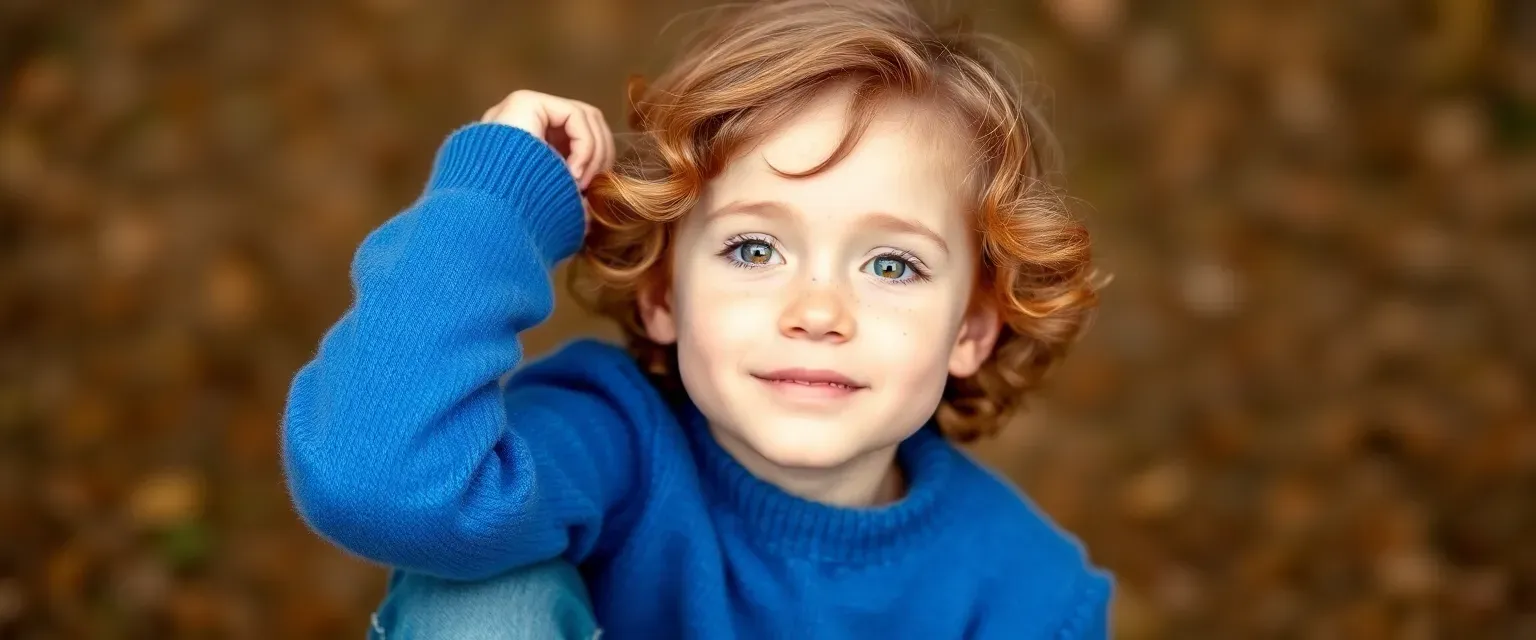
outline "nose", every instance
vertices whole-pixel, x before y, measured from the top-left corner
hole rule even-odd
[[[787,337],[816,340],[824,340],[840,343],[853,339],[856,331],[856,323],[851,301],[842,289],[834,285],[818,285],[814,281],[796,293],[781,315],[779,322],[781,333]]]

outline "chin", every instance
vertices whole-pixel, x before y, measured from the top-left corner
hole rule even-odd
[[[835,426],[818,421],[801,421],[780,418],[773,424],[744,426],[737,434],[755,453],[776,466],[785,468],[828,469],[842,466],[864,451],[849,433]]]

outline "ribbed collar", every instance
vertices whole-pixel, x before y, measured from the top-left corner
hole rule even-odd
[[[945,521],[946,490],[952,481],[956,452],[931,422],[899,445],[896,458],[906,478],[908,494],[893,504],[869,508],[854,508],[829,505],[797,497],[753,475],[722,447],[709,431],[706,420],[693,404],[684,401],[678,415],[692,443],[706,490],[716,507],[726,509],[739,519],[745,534],[769,551],[824,562],[859,564],[878,564],[897,559],[906,551],[924,544]]]

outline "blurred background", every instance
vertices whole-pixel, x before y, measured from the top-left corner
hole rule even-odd
[[[1217,1],[1039,0],[995,2],[947,2],[1026,51],[1028,76],[1050,87],[1077,197],[1111,284],[1098,322],[1026,418],[977,452],[1017,481],[1119,577],[1114,623],[1121,638],[1536,638],[1536,49],[1536,2],[1480,0]],[[0,638],[360,638],[386,574],[316,539],[292,514],[278,468],[278,422],[288,381],[349,302],[347,263],[363,235],[416,197],[442,137],[518,87],[591,101],[619,127],[625,76],[659,71],[689,23],[667,21],[704,3],[676,0],[227,2],[3,0],[0,4],[0,605]],[[568,304],[528,341],[536,354],[575,334],[616,335]]]

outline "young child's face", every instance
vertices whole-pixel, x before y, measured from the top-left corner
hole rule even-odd
[[[731,165],[708,185],[699,206],[679,223],[673,246],[671,286],[662,305],[644,305],[642,314],[653,340],[677,343],[680,374],[689,395],[733,454],[743,445],[775,466],[797,468],[833,468],[893,447],[931,418],[949,375],[971,375],[990,352],[1000,324],[990,307],[969,311],[977,258],[962,182],[961,149],[923,108],[896,104],[884,108],[851,154],[830,169],[809,178],[782,178],[769,166],[791,173],[810,169],[828,157],[844,133],[848,93],[828,93]]]

